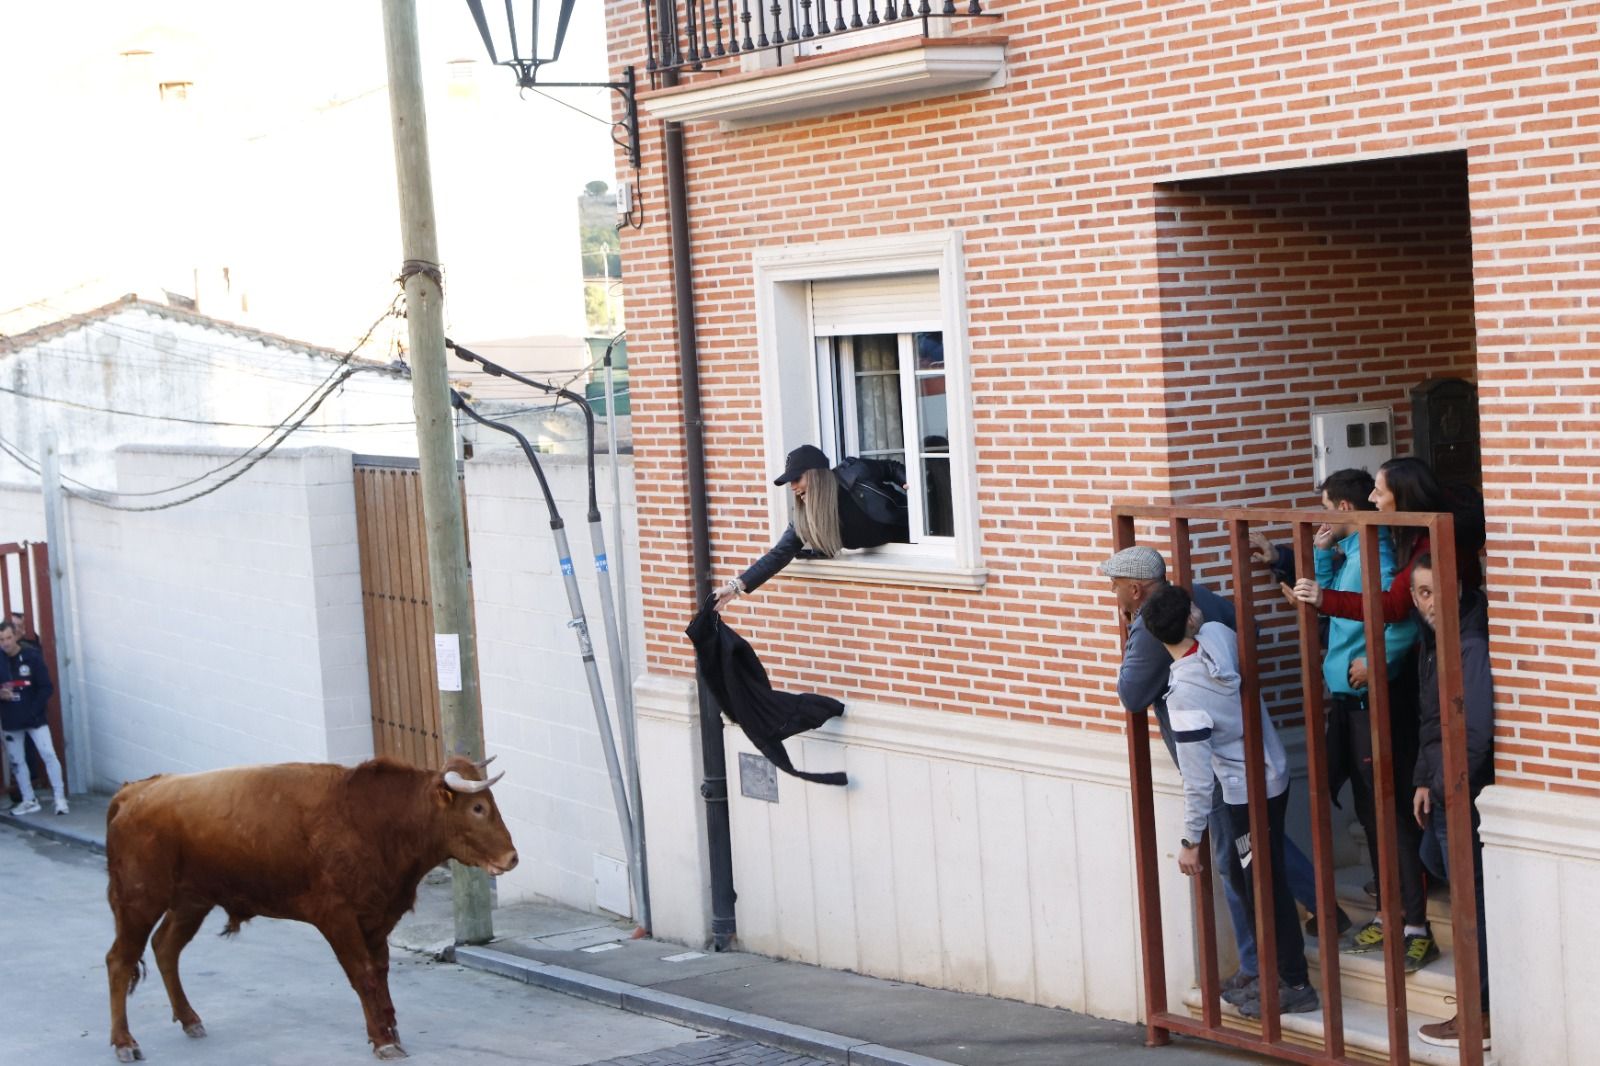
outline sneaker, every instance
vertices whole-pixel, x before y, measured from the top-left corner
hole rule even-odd
[[[1363,893],[1375,901],[1378,899],[1378,887],[1376,879],[1369,879],[1363,886]]]
[[[1375,919],[1370,921],[1341,943],[1341,952],[1348,954],[1363,954],[1382,950],[1384,942],[1384,929],[1380,922]]]
[[[1336,908],[1336,934],[1341,936],[1350,929],[1353,923],[1348,914],[1341,908]],[[1305,933],[1308,938],[1319,939],[1319,928],[1316,914],[1310,914],[1307,919],[1304,926]]]
[[[1421,1026],[1418,1031],[1418,1038],[1423,1042],[1437,1047],[1456,1048],[1460,1046],[1460,1032],[1458,1028],[1458,1016],[1453,1016],[1450,1020]],[[1488,1050],[1491,1045],[1490,1018],[1486,1014],[1483,1018],[1483,1049]]]
[[[54,804],[54,812],[57,816],[66,815],[70,813],[68,802],[64,799],[57,799]]]
[[[1319,1009],[1320,1002],[1316,989],[1308,983],[1297,986],[1290,986],[1280,981],[1279,990],[1279,1014],[1306,1013]],[[1244,1018],[1261,1018],[1261,1001],[1258,995],[1239,1005],[1239,1012]]]
[[[1405,973],[1414,973],[1441,956],[1435,940],[1430,933],[1417,935],[1409,934],[1405,935]]]
[[[12,808],[10,813],[14,815],[27,815],[39,812],[42,809],[40,804],[35,800],[25,800]]]
[[[1258,995],[1258,976],[1254,974],[1246,974],[1240,970],[1221,984],[1221,1000],[1236,1006]]]

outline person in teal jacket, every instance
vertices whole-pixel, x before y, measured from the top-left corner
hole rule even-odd
[[[1368,700],[1373,680],[1367,659],[1364,622],[1331,616],[1322,671],[1329,698],[1327,721],[1330,789],[1335,795],[1348,780],[1356,815],[1366,835],[1375,893],[1380,891],[1377,819]],[[1418,633],[1416,620],[1408,618],[1384,625],[1385,669],[1376,682],[1388,685],[1397,810],[1389,814],[1395,821],[1408,973],[1413,972],[1440,956],[1426,919],[1426,888],[1420,857],[1420,835],[1409,810],[1398,810],[1408,793],[1418,747],[1413,677]],[[1360,528],[1353,522],[1331,522],[1319,528],[1314,539],[1316,580],[1322,588],[1360,594],[1361,586]],[[1324,506],[1336,514],[1375,509],[1370,501],[1374,479],[1363,470],[1350,469],[1333,472],[1321,485]],[[1341,948],[1354,955],[1382,950],[1384,932],[1380,913],[1348,937]],[[1398,568],[1388,529],[1378,530],[1380,587],[1387,588]]]

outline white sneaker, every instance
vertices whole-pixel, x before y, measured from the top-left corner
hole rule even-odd
[[[67,801],[63,799],[57,799],[54,804],[54,813],[59,816],[69,814],[69,806]]]
[[[27,815],[39,812],[42,809],[40,804],[35,800],[25,800],[13,807],[10,813],[14,815]]]

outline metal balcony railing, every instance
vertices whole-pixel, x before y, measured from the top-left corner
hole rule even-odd
[[[1309,1047],[1286,1041],[1279,1019],[1270,848],[1257,847],[1253,870],[1263,1014],[1257,1032],[1222,1014],[1209,845],[1199,849],[1205,871],[1192,882],[1201,1012],[1197,1019],[1169,1009],[1147,710],[1129,714],[1128,732],[1137,894],[1142,935],[1148,1046],[1166,1045],[1172,1032],[1196,1036],[1290,1062],[1352,1066],[1359,1060],[1346,1049],[1340,964],[1334,921],[1319,921],[1322,1047]],[[1300,577],[1311,577],[1313,533],[1327,512],[1208,507],[1123,505],[1112,508],[1114,546],[1117,551],[1135,544],[1135,520],[1168,524],[1172,580],[1186,587],[1192,582],[1191,522],[1226,530],[1236,614],[1243,707],[1256,708],[1260,693],[1249,535],[1253,523],[1291,525]],[[1315,608],[1302,604],[1298,612],[1300,674],[1306,721],[1313,867],[1318,915],[1337,913],[1321,662]],[[1469,784],[1455,581],[1440,580],[1436,587],[1437,648],[1448,839],[1471,840]],[[1480,1007],[1477,921],[1472,848],[1453,845],[1448,854],[1461,1066],[1483,1066],[1483,1019]],[[1348,521],[1358,524],[1367,661],[1385,663],[1378,538],[1381,526],[1421,527],[1428,531],[1436,573],[1456,574],[1453,518],[1447,514],[1348,512]],[[1370,688],[1372,749],[1383,921],[1389,930],[1402,926],[1387,685]],[[1383,956],[1389,1062],[1405,1066],[1412,1060],[1402,937],[1386,937]],[[1268,839],[1263,731],[1257,714],[1244,714],[1251,837]]]
[[[665,71],[698,71],[731,57],[801,45],[806,42],[917,20],[923,21],[925,34],[932,19],[984,16],[981,0],[866,0],[644,0],[648,47],[646,70],[653,77]]]

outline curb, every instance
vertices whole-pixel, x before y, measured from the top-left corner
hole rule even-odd
[[[689,1025],[718,1034],[753,1040],[846,1066],[954,1066],[958,1064],[822,1030],[786,1022],[552,964],[546,964],[487,947],[459,945],[445,953],[448,959],[461,965],[654,1018]]]
[[[6,812],[0,814],[0,822],[62,843],[85,848],[99,855],[105,855],[105,846],[104,842],[92,836],[73,830],[57,826],[51,822],[34,820],[33,816],[16,816]]]

